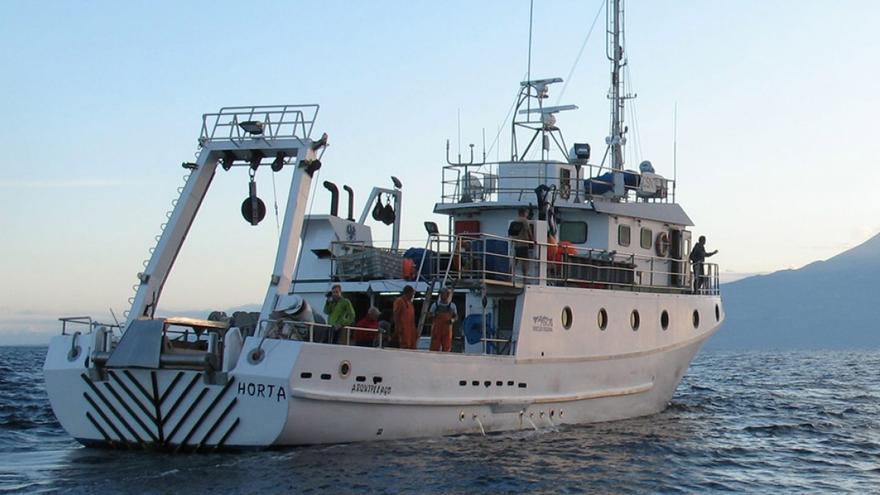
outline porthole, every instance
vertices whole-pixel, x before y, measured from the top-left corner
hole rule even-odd
[[[633,331],[637,331],[639,329],[640,323],[640,316],[638,310],[633,310],[631,313],[630,323]]]
[[[561,319],[563,327],[567,330],[571,328],[572,323],[573,319],[572,311],[570,307],[567,306],[563,308]]]
[[[718,304],[716,304],[715,307],[715,314],[716,322],[720,321],[720,308]]]
[[[599,329],[603,331],[607,329],[608,323],[608,316],[606,310],[603,308],[601,308],[598,313],[597,317],[597,321]]]
[[[694,328],[698,328],[700,324],[700,316],[699,311],[695,309],[693,312],[693,324]]]
[[[669,315],[667,311],[663,309],[660,319],[661,327],[663,330],[667,330],[669,325]]]
[[[339,373],[342,378],[347,378],[349,375],[351,371],[351,366],[350,362],[346,360],[341,362],[339,368]]]

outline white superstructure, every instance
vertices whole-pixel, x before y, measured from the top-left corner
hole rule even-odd
[[[577,107],[543,105],[556,79],[523,81],[514,119],[510,160],[497,163],[449,161],[443,169],[443,194],[434,211],[449,216],[447,235],[426,221],[427,241],[422,246],[401,246],[402,183],[374,188],[356,219],[352,189],[348,188],[348,214],[339,216],[337,185],[325,182],[333,197],[330,214],[306,215],[309,193],[328,138],[312,139],[318,105],[231,107],[204,116],[197,162],[183,164],[191,173],[144,272],[123,325],[100,324],[88,318],[64,318],[62,334],[52,339],[44,368],[48,395],[59,422],[74,438],[87,445],[153,447],[190,450],[261,447],[478,433],[621,419],[660,412],[667,404],[696,351],[724,320],[716,265],[704,263],[705,277],[696,285],[688,261],[692,221],[675,201],[673,184],[645,161],[638,171],[624,170],[623,88],[619,70],[625,64],[620,0],[609,0],[608,55],[612,68],[611,127],[604,159],[595,164],[585,143],[566,146],[555,115]],[[213,314],[208,318],[155,318],[163,287],[217,170],[238,167],[294,168],[274,265],[259,314]],[[348,345],[354,326],[341,328],[332,342],[321,312],[327,290],[338,283],[359,317],[375,306],[387,321],[393,301],[406,284],[414,287],[417,326],[421,334],[419,349],[394,348],[395,330],[359,329],[372,337],[365,346]],[[427,351],[428,309],[442,287],[451,288],[459,316],[453,352]],[[534,242],[522,245],[509,228],[520,209],[527,209]],[[256,225],[266,212],[254,188],[241,207],[245,219]],[[393,228],[390,246],[377,246],[367,220],[370,215]],[[286,310],[305,308],[307,302],[316,318],[284,319]]]

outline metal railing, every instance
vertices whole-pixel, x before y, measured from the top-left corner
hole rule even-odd
[[[377,334],[378,338],[374,337],[375,344],[379,347],[383,347],[383,340],[388,338],[385,332],[380,329],[352,326],[337,327],[324,323],[279,319],[265,319],[260,321],[259,329],[267,328],[264,338],[269,338],[287,340],[295,340],[313,343],[317,343],[351,345],[353,332],[360,331]]]
[[[548,173],[533,175],[514,173],[516,166],[524,167],[534,163],[499,162],[482,164],[458,164],[443,166],[441,203],[459,203],[532,200],[535,188],[541,184],[556,185],[557,202],[579,203],[591,199],[609,197],[614,185],[611,181],[601,177],[611,171],[608,167],[590,164],[581,165],[580,177],[561,177]],[[619,199],[624,202],[649,201],[666,203],[675,201],[675,181],[655,174],[643,174],[633,171],[625,171],[624,184],[625,194]],[[549,163],[547,167],[560,165],[571,166],[566,163]]]
[[[686,259],[650,256],[579,247],[568,243],[554,244],[526,242],[511,238],[486,234],[463,234],[457,235],[438,236],[437,249],[430,254],[430,265],[421,272],[428,277],[443,277],[455,285],[470,282],[481,284],[540,284],[588,288],[622,289],[663,292],[685,293],[694,291],[693,274]],[[719,295],[718,265],[704,262],[705,273],[699,294]],[[528,247],[528,256],[517,256],[515,246]]]
[[[105,327],[111,330],[113,329],[117,329],[121,330],[121,325],[117,324],[102,323],[94,320],[91,316],[75,316],[73,317],[63,317],[58,320],[62,322],[62,335],[67,335],[68,329],[68,325],[73,325],[88,326],[90,332],[97,327]]]
[[[240,107],[224,107],[217,113],[204,114],[199,142],[203,144],[216,140],[242,140],[248,138],[263,138],[269,140],[284,138],[300,139],[309,137],[313,128],[319,108],[317,104],[305,105],[244,106]],[[258,134],[246,132],[242,127],[242,123],[250,123],[256,125],[261,129]]]

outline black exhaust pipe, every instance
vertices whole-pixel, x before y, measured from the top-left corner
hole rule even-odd
[[[354,221],[353,213],[354,207],[354,193],[352,188],[347,185],[344,185],[343,188],[348,194],[348,213],[347,220]]]
[[[330,216],[338,216],[338,208],[339,192],[337,186],[333,183],[329,181],[324,181],[323,185],[331,194],[331,199]]]

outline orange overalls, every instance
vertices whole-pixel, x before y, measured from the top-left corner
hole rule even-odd
[[[442,351],[447,352],[451,351],[452,335],[453,315],[448,305],[444,306],[438,304],[434,313],[431,331],[431,338],[430,351]]]
[[[393,308],[393,315],[395,331],[399,337],[400,349],[416,349],[418,337],[416,330],[414,308],[411,302],[404,296],[400,296],[394,301]]]

